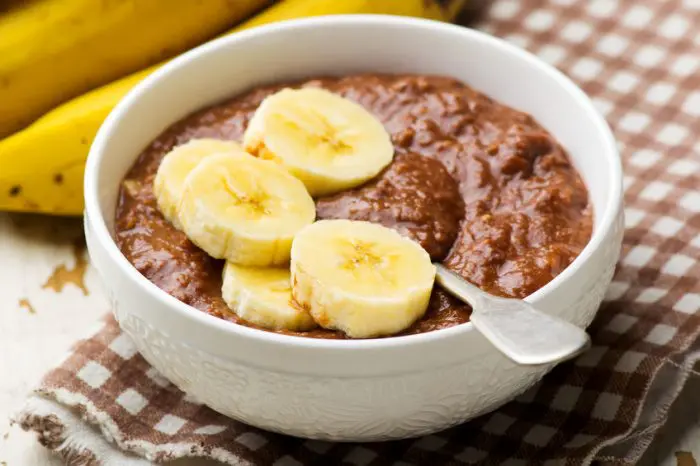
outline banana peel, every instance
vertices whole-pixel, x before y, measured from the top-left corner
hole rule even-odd
[[[187,0],[116,0],[106,1],[84,0],[40,0],[18,2],[0,15],[0,133],[0,138],[18,130],[56,106],[89,90],[176,55],[217,35],[269,4],[269,0],[209,0],[202,2]]]

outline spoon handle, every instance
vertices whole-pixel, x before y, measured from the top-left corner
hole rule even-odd
[[[436,264],[437,272],[436,281],[454,296],[472,306],[471,322],[498,350],[515,362],[522,365],[533,365],[557,363],[579,355],[590,347],[590,337],[585,331],[568,322],[541,312],[525,301],[516,299],[507,299],[489,295],[440,264]]]

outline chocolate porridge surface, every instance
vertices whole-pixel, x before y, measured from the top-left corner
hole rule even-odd
[[[394,142],[395,156],[391,164],[376,177],[360,187],[317,200],[317,217],[365,220],[383,224],[419,242],[436,259],[491,294],[522,298],[544,286],[571,263],[591,238],[592,216],[585,186],[560,145],[530,115],[508,108],[452,78],[414,75],[361,75],[338,78],[313,79],[305,82],[261,87],[189,116],[165,131],[141,154],[125,178],[116,213],[116,241],[128,260],[147,278],[168,293],[202,311],[239,324],[254,326],[238,318],[221,298],[221,276],[223,261],[212,259],[160,215],[151,186],[162,157],[174,147],[194,138],[215,138],[240,141],[247,124],[263,98],[284,87],[322,87],[361,104],[384,124]],[[425,316],[401,334],[421,333],[468,322],[471,310],[436,286]],[[341,332],[319,329],[303,332],[279,331],[286,334],[324,338],[345,338]]]

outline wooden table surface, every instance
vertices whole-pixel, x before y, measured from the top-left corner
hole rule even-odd
[[[10,426],[9,417],[20,408],[27,393],[47,369],[56,363],[73,342],[94,328],[100,316],[109,311],[96,271],[88,263],[82,235],[81,220],[37,216],[0,214],[0,466],[57,466],[62,464],[39,446],[32,435]],[[668,425],[640,464],[644,466],[697,466],[693,457],[700,459],[700,379],[695,376],[690,382],[673,410]],[[182,466],[189,466],[219,463],[187,460],[172,463]]]

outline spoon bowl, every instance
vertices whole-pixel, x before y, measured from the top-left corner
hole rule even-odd
[[[568,322],[541,312],[524,300],[498,297],[486,293],[457,274],[440,264],[435,264],[437,270],[436,281],[451,294],[472,306],[471,322],[499,351],[518,364],[527,365],[555,364],[575,357],[586,351],[591,344],[589,335],[583,330]]]

